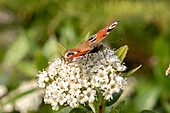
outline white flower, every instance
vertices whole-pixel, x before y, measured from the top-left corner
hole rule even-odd
[[[68,82],[60,81],[58,84],[59,87],[65,91],[68,91],[68,87],[69,83]]]
[[[125,71],[126,70],[126,66],[122,65],[119,63],[117,63],[117,67],[118,65],[117,70],[120,71]]]
[[[37,75],[38,77],[38,84],[40,88],[43,88],[45,93],[44,98],[44,102],[45,102],[52,105],[52,109],[54,110],[58,110],[59,109],[58,104],[63,105],[69,105],[72,107],[78,107],[80,103],[81,104],[85,104],[87,102],[92,103],[97,100],[95,100],[96,93],[98,88],[101,92],[103,97],[107,100],[113,99],[112,95],[113,93],[117,93],[126,86],[126,82],[124,78],[120,76],[121,72],[121,71],[125,71],[126,67],[120,61],[116,55],[114,50],[104,49],[106,50],[95,52],[97,53],[91,53],[75,58],[76,61],[71,63],[65,61],[58,58],[57,59],[53,59],[53,62],[49,64],[51,65],[46,69],[46,71],[41,72]]]
[[[45,86],[45,82],[49,80],[47,80],[48,78],[48,76],[46,71],[44,71],[39,74],[38,75],[37,73],[38,79],[39,77],[38,84],[40,88],[44,88]]]
[[[91,78],[92,88],[96,87],[100,87],[101,84],[100,83],[97,76],[95,77],[92,79]],[[96,79],[95,80],[95,78],[96,78]]]
[[[123,83],[122,83],[124,79],[122,78],[124,77],[116,76],[115,79],[117,83],[117,84],[120,88],[123,87]]]
[[[66,96],[66,94],[64,93],[60,95],[58,95],[57,100],[60,104],[61,105],[62,105],[67,101]]]
[[[84,104],[86,102],[84,94],[80,94],[78,97],[78,101],[82,104]]]
[[[89,103],[93,103],[93,102],[95,99],[95,97],[94,97],[96,93],[96,90],[91,89],[93,88],[89,88],[85,91],[83,91],[86,101],[89,101]]]
[[[37,111],[42,101],[41,95],[42,91],[40,90],[36,90],[38,91],[35,91],[24,96],[16,100],[14,105],[15,109],[16,110],[21,112],[22,113],[27,113],[29,111]],[[37,87],[37,82],[34,80],[30,80],[32,81],[26,81],[20,84],[19,88],[16,90],[18,90],[17,92],[23,93],[22,92],[31,90],[32,89]]]
[[[69,91],[69,93],[77,97],[78,97],[81,92],[81,90],[80,92],[81,84],[75,84],[69,87],[71,88]]]
[[[15,109],[14,108],[12,103],[9,103],[4,106],[3,107],[1,110],[3,112],[11,112]],[[0,107],[1,109],[1,105]]]
[[[111,93],[109,94],[117,93],[121,90],[120,89],[114,80],[111,80],[109,86],[108,84],[107,90]]]
[[[53,106],[52,109],[57,111],[59,108],[57,105],[55,106]]]
[[[53,64],[49,66],[49,70],[48,73],[50,78],[53,79],[54,77],[57,73],[57,71],[54,66],[56,65]]]
[[[0,101],[3,103],[5,103],[11,98],[12,98],[17,95],[21,94],[25,92],[31,91],[33,91],[21,97],[14,101],[14,103],[10,103],[4,106],[2,109],[3,112],[12,112],[13,109],[15,109],[15,110],[20,112],[21,113],[26,113],[30,111],[36,111],[38,110],[40,105],[42,101],[42,96],[41,98],[42,92],[43,91],[39,89],[34,91],[33,89],[37,88],[37,82],[36,80],[33,80],[29,81],[25,81],[20,84],[18,88],[12,91],[7,95],[3,97],[2,97]]]
[[[77,105],[77,100],[73,95],[69,95],[69,93],[66,98],[67,98],[67,101],[70,106],[74,108],[75,105]]]
[[[15,104],[15,108],[16,110],[21,112],[22,113],[27,113],[29,111],[37,111],[39,107],[39,105],[40,105],[42,100],[41,99],[40,92],[34,92],[32,93],[27,95],[23,97],[16,100]]]
[[[112,93],[111,95],[110,93],[106,91],[107,92],[105,92],[102,94],[105,98],[107,100],[113,99]]]
[[[0,97],[1,97],[6,94],[7,94],[8,90],[6,87],[7,86],[1,85],[0,86]]]
[[[78,83],[82,85],[82,87],[83,87],[87,88],[90,84],[86,78],[82,79],[79,78],[78,81]]]

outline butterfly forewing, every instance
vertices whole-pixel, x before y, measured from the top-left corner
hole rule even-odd
[[[118,21],[115,22],[108,26],[102,29],[98,32],[90,37],[86,40],[84,41],[79,45],[72,49],[66,50],[64,54],[64,58],[69,60],[73,60],[73,59],[83,55],[91,51],[98,46],[100,46],[100,44],[99,43],[109,34],[111,30],[115,28],[115,27],[118,23]]]

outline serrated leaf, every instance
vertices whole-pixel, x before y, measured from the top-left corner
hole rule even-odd
[[[66,50],[61,44],[56,41],[56,43],[59,49],[61,54],[62,54],[63,57],[64,55],[64,53]]]
[[[124,75],[121,77],[126,78],[138,70],[142,65],[141,65],[136,68],[128,72]]]
[[[157,113],[155,111],[149,110],[144,110],[139,113]]]
[[[87,113],[89,112],[84,109],[79,108],[75,108],[71,110],[70,113]]]
[[[128,46],[126,45],[121,47],[115,52],[115,56],[116,54],[122,63],[126,55],[128,50]]]
[[[119,90],[121,91],[118,93],[113,93],[112,95],[113,97],[114,98],[109,101],[107,100],[105,104],[107,105],[105,106],[110,106],[114,104],[119,98],[123,92],[123,90]]]

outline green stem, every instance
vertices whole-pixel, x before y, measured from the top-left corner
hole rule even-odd
[[[98,93],[97,99],[94,105],[96,112],[97,113],[105,113],[105,107],[106,109],[105,103],[106,101],[102,95],[100,89]]]
[[[106,106],[105,105],[106,100],[104,98],[102,103],[103,103],[101,106],[101,112],[99,113],[105,113]]]
[[[99,113],[99,102],[100,96],[100,92],[99,88],[96,88],[97,94],[97,96],[94,103],[95,111],[97,113]]]
[[[94,105],[96,113],[99,113],[99,101],[99,97],[97,98],[98,100],[95,101]]]

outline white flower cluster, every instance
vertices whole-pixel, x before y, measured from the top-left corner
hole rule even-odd
[[[42,99],[41,94],[42,94],[42,90],[35,90],[37,91],[33,91],[33,92],[26,95],[20,98],[15,101],[15,110],[20,111],[20,113],[27,113],[29,111],[36,111],[38,110],[41,103],[42,103]],[[37,81],[33,80],[29,81],[25,81],[21,83],[17,90],[19,91],[17,92],[25,92],[30,90],[34,88],[37,88]]]
[[[14,103],[9,103],[2,107],[4,108],[0,109],[3,111],[1,112],[12,112],[15,108],[15,110],[20,112],[21,113],[26,113],[30,111],[36,111],[38,110],[40,105],[42,101],[42,96],[41,98],[42,92],[43,91],[39,89],[37,90],[32,92],[17,99],[16,99]],[[9,99],[14,97],[15,96],[30,90],[37,88],[37,82],[36,80],[32,80],[30,81],[25,81],[20,84],[18,88],[12,91],[7,95],[3,97],[0,100],[1,103],[6,103]]]
[[[6,87],[6,86],[0,84],[0,97],[1,97],[6,94],[7,94],[8,90]]]
[[[105,50],[97,52],[98,53],[90,53],[80,57],[78,61],[71,63],[69,63],[65,61],[58,58],[53,60],[53,61],[46,70],[43,71],[38,74],[37,73],[38,79],[38,84],[40,88],[44,88],[45,93],[44,97],[44,101],[49,104],[53,105],[52,109],[54,110],[58,110],[59,109],[58,105],[68,105],[68,104],[72,107],[78,107],[80,103],[81,104],[85,104],[85,102],[93,103],[95,100],[95,95],[96,97],[98,91],[100,90],[102,94],[102,96],[104,96],[106,100],[109,100],[113,98],[112,95],[113,93],[117,93],[122,89],[125,87],[126,83],[125,79],[123,77],[119,76],[121,71],[125,71],[126,67],[121,62],[115,54],[114,50],[105,49]]]

